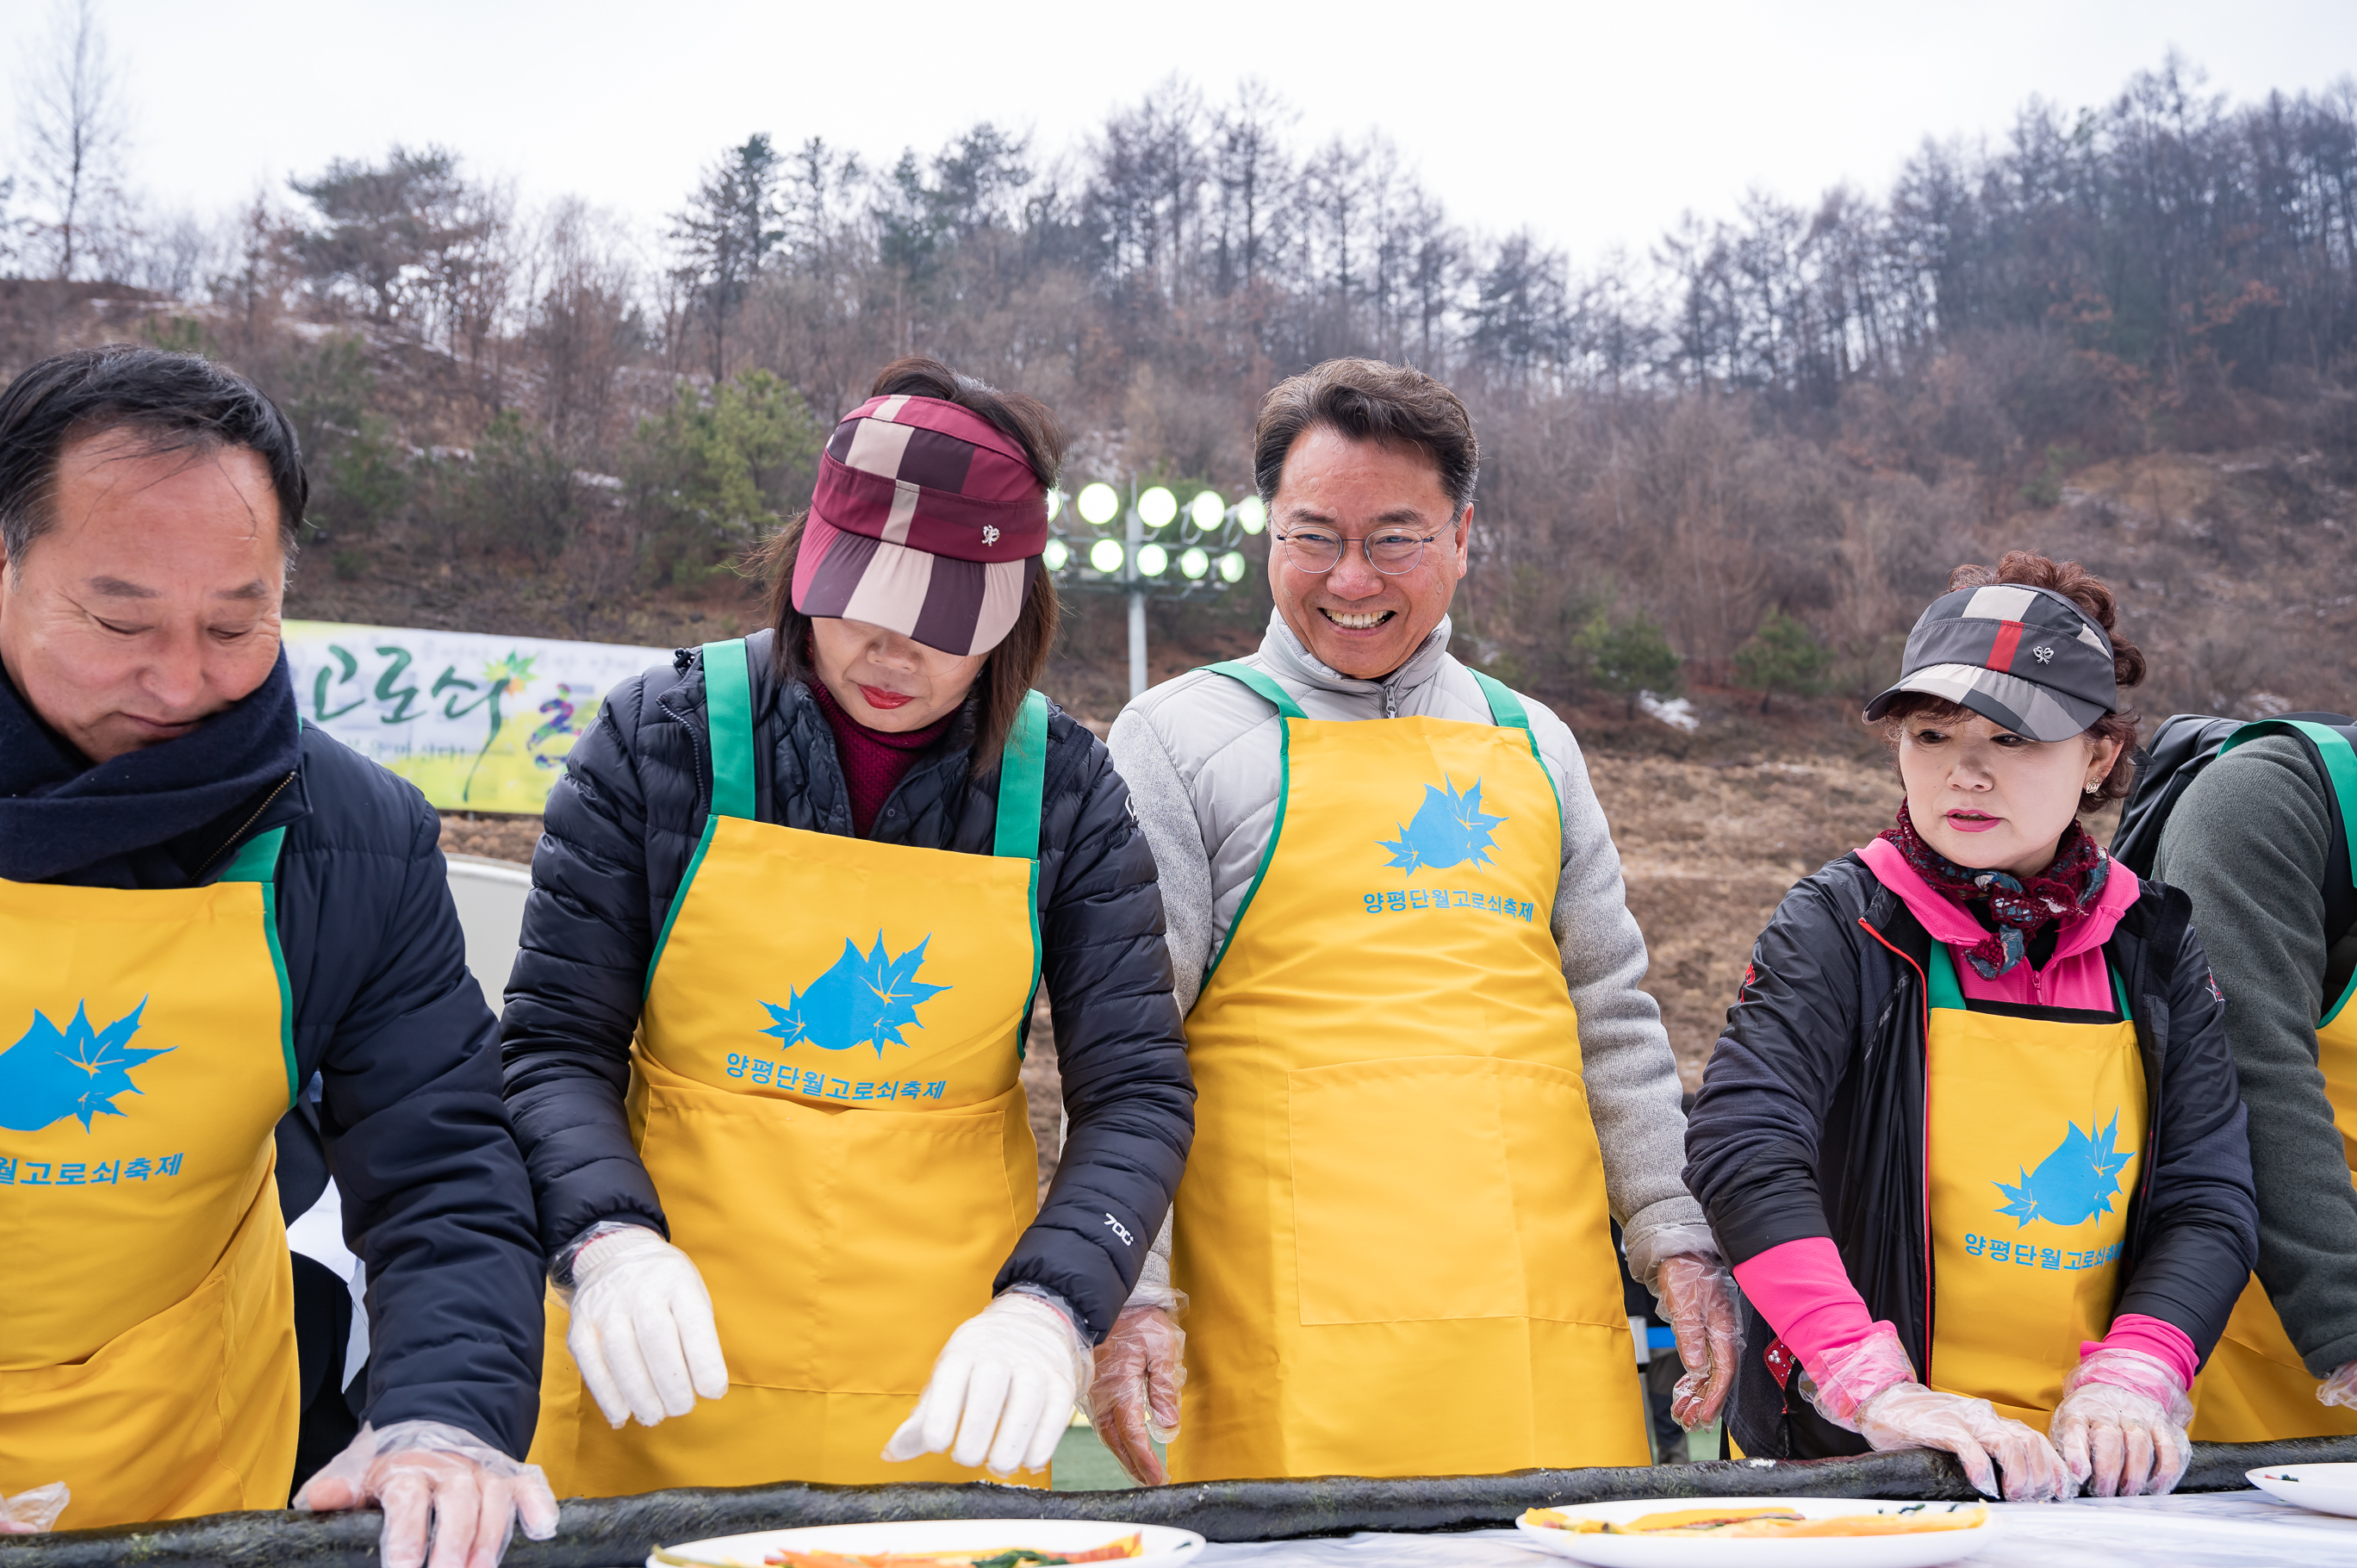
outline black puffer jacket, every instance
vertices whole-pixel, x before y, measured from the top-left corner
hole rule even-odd
[[[553,1254],[600,1219],[631,1219],[665,1228],[658,1195],[633,1148],[622,1104],[648,964],[709,811],[711,779],[701,655],[683,652],[674,669],[653,671],[611,693],[595,727],[577,743],[550,800],[502,1022],[508,1099],[539,1199],[543,1239]],[[1193,1090],[1172,989],[1153,857],[1102,742],[1058,710],[1049,718],[1039,875],[1042,960],[1070,1125],[1049,1199],[1000,1272],[994,1288],[1035,1283],[1070,1302],[1101,1339],[1134,1283],[1177,1187],[1192,1136]],[[850,801],[830,729],[810,690],[775,678],[764,631],[752,643],[757,818],[795,829],[850,835]],[[874,840],[986,855],[993,852],[997,777],[972,778],[969,723],[962,716],[895,789],[873,827]]]
[[[1855,854],[1832,863],[1792,890],[1761,936],[1688,1123],[1686,1182],[1706,1208],[1723,1251],[1735,1265],[1789,1240],[1830,1236],[1871,1312],[1894,1325],[1920,1375],[1928,1377],[1936,1300],[1924,1165],[1928,931]],[[2104,949],[2130,999],[2149,1100],[2142,1178],[2131,1201],[2116,1313],[2159,1317],[2183,1331],[2206,1360],[2245,1283],[2256,1254],[2256,1212],[2243,1106],[2223,1031],[2222,1004],[2181,892],[2147,880]],[[1734,1439],[1749,1455],[1809,1457],[1865,1452],[1864,1440],[1821,1419],[1796,1393],[1789,1402],[1760,1357],[1775,1333],[1746,1303],[1746,1353],[1728,1419]]]
[[[379,1428],[415,1419],[457,1424],[521,1458],[533,1436],[542,1353],[544,1258],[536,1240],[530,1190],[500,1095],[494,1020],[465,963],[464,937],[447,885],[436,814],[414,787],[307,725],[291,771],[198,829],[170,839],[132,827],[81,864],[46,880],[70,886],[158,890],[211,882],[241,845],[277,827],[286,829],[276,875],[277,925],[292,1000],[296,1079],[309,1086],[303,1104],[278,1124],[278,1186],[289,1218],[311,1208],[332,1172],[340,1189],[346,1240],[367,1266],[371,1347],[363,1415]],[[38,796],[67,776],[41,767],[42,754],[64,755],[1,677],[0,833],[53,832]],[[194,758],[185,770],[203,774],[215,754],[221,725],[210,725],[144,754],[152,764],[170,751]],[[285,662],[246,703],[294,707]],[[170,801],[156,799],[155,818],[167,818]]]

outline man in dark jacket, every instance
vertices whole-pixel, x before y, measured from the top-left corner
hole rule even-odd
[[[1925,1162],[1926,975],[1932,939],[1902,901],[1852,853],[1795,886],[1760,938],[1689,1122],[1687,1179],[1737,1263],[1790,1241],[1830,1236],[1851,1281],[1877,1317],[1892,1323],[1914,1367],[1930,1369],[1935,1302]],[[2246,1268],[2256,1222],[2240,1098],[2224,1054],[2188,1048],[2216,1027],[2221,1001],[2189,924],[2186,896],[2156,883],[2122,916],[2104,950],[2130,1004],[2149,1100],[2144,1178],[2130,1200],[2118,1314],[2141,1313],[2174,1325],[2205,1354],[2222,1330]],[[1791,1370],[1756,1351],[1745,1357],[1728,1428],[1746,1455],[1814,1457],[1867,1452],[1865,1439],[1827,1421],[1783,1380]],[[1770,1351],[1778,1337],[1747,1300],[1746,1344]]]
[[[278,634],[280,604],[307,489],[293,429],[265,397],[234,375],[194,357],[120,347],[58,356],[24,372],[0,399],[0,918],[11,920],[0,1063],[0,1244],[14,1275],[0,1313],[11,1363],[142,1360],[134,1403],[191,1410],[147,1444],[100,1388],[56,1405],[13,1394],[0,1408],[0,1490],[67,1476],[69,1527],[284,1503],[294,1458],[296,1393],[291,1288],[271,1157],[273,1126],[304,1099],[343,1197],[346,1236],[367,1269],[371,1353],[361,1436],[306,1489],[305,1507],[385,1505],[385,1562],[415,1565],[438,1513],[436,1566],[495,1563],[519,1504],[528,1533],[553,1530],[554,1505],[526,1466],[540,1350],[539,1268],[528,1183],[500,1098],[490,1013],[467,969],[432,811],[414,789],[316,730],[303,730]],[[41,1101],[42,1069],[59,1034],[83,1076],[74,1097]],[[227,1341],[190,1335],[186,1303],[224,1289]],[[187,1104],[201,1110],[185,1155],[146,1147]],[[200,1004],[182,1000],[220,966],[258,981]],[[182,1452],[188,1432],[219,1433]]]

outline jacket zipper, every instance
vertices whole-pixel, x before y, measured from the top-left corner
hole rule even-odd
[[[1924,1108],[1920,1153],[1923,1285],[1922,1348],[1926,1364],[1918,1374],[1928,1380],[1932,1350],[1932,1242],[1929,1207],[1929,1153],[1928,1144],[1930,1013],[1928,978],[1921,966],[1890,942],[1861,916],[1857,922],[1874,940],[1909,965],[1918,975],[1921,999]]]
[[[199,871],[197,879],[201,880],[232,849],[238,845],[244,835],[267,811],[278,797],[295,779],[296,772],[290,771],[277,785],[239,828],[235,830],[214,854]]]

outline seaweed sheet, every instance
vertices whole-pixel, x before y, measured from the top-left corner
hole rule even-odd
[[[1737,1461],[1631,1468],[1529,1470],[1497,1476],[1402,1478],[1335,1477],[1206,1483],[1108,1492],[1054,1492],[985,1484],[904,1484],[843,1487],[790,1483],[739,1488],[682,1489],[563,1502],[557,1535],[544,1543],[515,1539],[506,1556],[507,1568],[636,1568],[654,1546],[773,1528],[902,1520],[974,1518],[1073,1519],[1187,1527],[1215,1541],[1259,1541],[1375,1530],[1419,1532],[1502,1527],[1527,1507],[1714,1496],[1871,1497],[1906,1500],[1970,1500],[1975,1496],[1948,1454],[1911,1451],[1812,1461]],[[367,1568],[375,1562],[378,1515],[366,1511],[323,1517],[283,1511],[224,1514],[158,1524],[0,1538],[0,1568]],[[2241,1490],[2250,1467],[2357,1460],[2357,1438],[2243,1444],[2200,1444],[2179,1491]]]

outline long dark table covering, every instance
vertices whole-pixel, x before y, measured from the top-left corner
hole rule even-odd
[[[774,1528],[904,1520],[1027,1518],[1172,1525],[1199,1531],[1212,1541],[1246,1542],[1376,1531],[1448,1531],[1508,1526],[1526,1507],[1716,1496],[1869,1497],[1904,1500],[1972,1500],[1975,1496],[1951,1455],[1920,1450],[1814,1461],[1723,1461],[1644,1467],[1530,1470],[1493,1476],[1398,1478],[1335,1477],[1206,1483],[1117,1491],[1055,1492],[986,1484],[822,1485],[786,1483],[739,1488],[689,1488],[562,1502],[557,1535],[544,1543],[516,1538],[506,1553],[506,1568],[636,1568],[655,1546]],[[0,1537],[0,1568],[367,1568],[375,1562],[379,1516],[371,1510],[330,1516],[264,1511],[214,1515],[159,1524]],[[2245,1444],[2199,1444],[2180,1492],[2244,1489],[2246,1469],[2290,1464],[2357,1461],[2357,1437]]]

